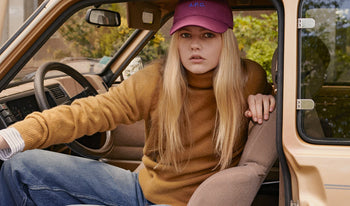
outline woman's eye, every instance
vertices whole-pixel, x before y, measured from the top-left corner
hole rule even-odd
[[[182,33],[179,35],[183,38],[189,38],[192,36],[188,33]]]
[[[211,38],[215,37],[215,34],[211,33],[207,33],[203,34],[203,37],[206,38]]]

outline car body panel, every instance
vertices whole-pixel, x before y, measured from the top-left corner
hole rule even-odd
[[[298,46],[297,25],[299,1],[283,1],[285,9],[285,33],[284,60],[283,115],[283,122],[282,135],[284,153],[287,159],[291,174],[293,201],[297,202],[301,205],[348,205],[348,201],[350,196],[350,178],[348,178],[350,171],[350,147],[346,146],[324,145],[311,144],[304,141],[297,132],[297,94]]]

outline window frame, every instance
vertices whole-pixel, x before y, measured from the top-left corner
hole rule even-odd
[[[303,121],[303,111],[305,110],[297,110],[296,115],[297,113],[296,121],[297,125],[297,130],[298,134],[302,139],[304,141],[311,144],[320,145],[339,145],[350,146],[350,136],[347,138],[324,137],[321,138],[317,137],[312,137],[308,135],[304,132]],[[301,79],[302,67],[301,69],[302,63],[302,29],[298,29],[297,38],[298,49],[297,60],[297,76],[298,80],[297,85],[297,99],[302,99],[302,88],[301,83],[302,85]],[[304,0],[303,0],[299,2],[298,15],[298,19],[303,17],[304,19],[302,11],[303,13]]]

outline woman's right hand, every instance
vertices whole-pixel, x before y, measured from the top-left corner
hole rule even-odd
[[[8,143],[4,140],[4,138],[0,136],[0,149],[5,149],[9,148],[9,147]]]

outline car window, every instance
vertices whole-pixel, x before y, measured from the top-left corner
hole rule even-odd
[[[113,33],[117,33],[121,29],[125,29],[125,23],[120,27],[102,27],[98,28],[94,25],[89,24],[85,20],[85,14],[89,8],[84,8],[73,15],[54,33],[24,67],[14,80],[15,81],[22,81],[29,80],[33,78],[38,67],[48,62],[62,62],[76,69],[82,73],[100,73],[111,56],[122,44],[126,37],[118,39],[119,38],[111,38]],[[104,7],[113,10],[120,10],[116,4],[112,4],[108,5],[104,5]]]
[[[115,3],[113,4],[105,4],[98,6],[100,8],[119,12],[121,17],[121,25],[118,27],[106,27],[93,25],[86,22],[85,19],[86,11],[95,7],[89,7],[79,10],[68,19],[65,22],[42,46],[25,65],[13,80],[12,83],[17,82],[29,81],[33,79],[35,75],[35,71],[42,65],[48,62],[60,62],[70,66],[84,74],[90,73],[95,74],[101,73],[114,54],[118,51],[135,30],[128,27],[126,16],[126,3]],[[277,46],[277,14],[273,11],[267,10],[257,11],[234,12],[234,19],[235,23],[234,32],[237,38],[241,52],[243,58],[249,58],[261,64],[266,71],[270,82],[272,82],[270,72],[272,55]],[[171,19],[152,39],[142,50],[136,59],[130,63],[130,67],[126,69],[123,75],[126,78],[141,68],[140,65],[145,65],[151,61],[160,58],[165,55],[170,40],[169,31],[171,24]],[[51,76],[59,74],[58,72],[51,73],[46,76]]]
[[[104,4],[99,6],[99,9],[105,9],[119,12],[121,19],[121,25],[118,27],[113,27],[97,26],[86,22],[85,17],[88,10],[95,7],[89,7],[79,10],[66,21],[46,42],[34,55],[18,74],[11,83],[26,81],[33,79],[35,75],[35,71],[42,65],[48,62],[60,62],[70,66],[83,74],[98,74],[102,72],[107,64],[131,35],[136,30],[128,27],[126,15],[126,3],[116,3],[114,4]],[[146,63],[157,57],[165,52],[164,37],[159,33],[157,33],[135,60],[131,62],[131,67],[141,62]],[[57,72],[49,72],[47,76],[54,76],[62,74]],[[125,76],[129,75],[133,72],[132,68],[127,70]]]
[[[333,144],[340,144],[349,140],[350,136],[350,41],[349,37],[350,35],[350,15],[349,11],[350,7],[350,2],[341,0],[323,0],[317,1],[305,0],[301,2],[300,17],[298,22],[299,32],[299,74],[298,111],[298,129],[301,136],[308,140],[318,143]]]

